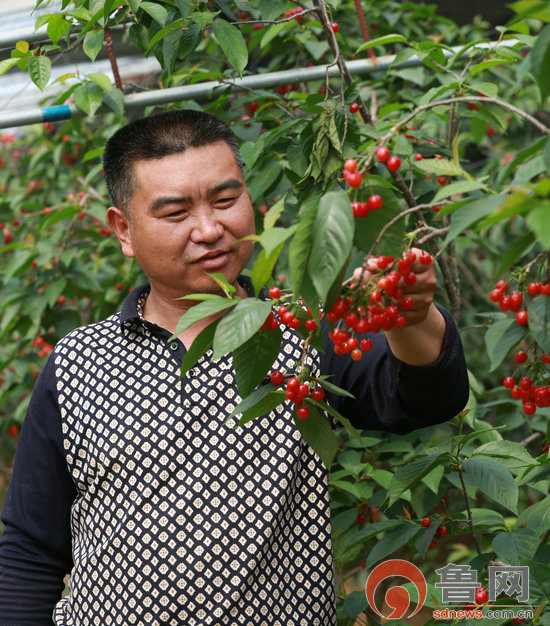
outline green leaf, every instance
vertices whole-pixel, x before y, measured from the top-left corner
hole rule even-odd
[[[22,249],[20,250],[15,250],[12,255],[9,261],[4,265],[2,273],[2,282],[5,284],[14,276],[18,274],[21,269],[29,262],[34,255],[32,251],[27,249]]]
[[[294,421],[303,438],[313,449],[322,461],[326,468],[329,470],[338,448],[338,443],[334,432],[327,418],[317,410],[314,406],[308,405],[310,410],[309,416],[305,419],[299,419],[294,412]]]
[[[526,219],[527,223],[534,233],[536,237],[545,250],[550,250],[550,202],[539,201],[537,208],[530,211]]]
[[[550,496],[547,497],[524,510],[522,512],[516,523],[516,527],[520,527],[525,525],[536,532],[540,536],[549,530],[550,530]]]
[[[344,552],[350,552],[359,546],[374,538],[379,534],[396,528],[401,526],[404,522],[399,519],[397,520],[394,519],[390,520],[386,520],[370,524],[365,528],[354,534],[346,545]]]
[[[366,201],[368,196],[375,194],[382,196],[383,206],[379,211],[371,211],[368,216],[354,219],[355,228],[354,243],[361,251],[368,253],[382,229],[391,220],[403,211],[393,190],[375,177],[368,176],[367,184],[361,191],[358,197],[359,200]],[[376,250],[385,255],[392,256],[401,256],[405,230],[405,220],[400,219],[385,232],[381,240],[377,245]]]
[[[112,92],[112,85],[110,81],[109,77],[104,74],[98,73],[87,74],[87,78],[91,80],[99,86],[105,92]]]
[[[423,530],[420,525],[403,522],[400,526],[390,531],[381,539],[377,542],[370,552],[367,558],[366,567],[369,568],[375,563],[394,553]]]
[[[444,463],[447,458],[447,453],[440,453],[421,457],[399,468],[394,475],[388,493],[389,500],[388,505],[390,506],[396,502],[404,491],[408,489],[414,484],[419,481],[436,467]]]
[[[229,422],[233,417],[239,414],[242,414],[241,422],[247,414],[254,411],[255,407],[264,402],[267,397],[272,395],[278,397],[278,402],[279,404],[285,401],[286,399],[283,393],[279,391],[275,392],[275,386],[271,383],[269,383],[260,387],[254,391],[237,405],[227,419],[225,423]],[[257,413],[254,415],[258,415],[262,413]]]
[[[464,472],[480,490],[488,497],[513,512],[517,514],[518,488],[514,479],[508,470],[492,459],[476,457],[476,458],[463,461],[462,466]]]
[[[308,273],[319,296],[324,301],[334,282],[338,277],[348,258],[351,250],[354,232],[354,219],[347,194],[341,190],[326,193],[321,199],[313,228],[313,242],[308,264]]]
[[[273,228],[282,214],[284,210],[286,194],[285,194],[265,213],[263,223],[264,230],[267,230]]]
[[[148,14],[157,22],[162,26],[165,24],[167,17],[167,10],[162,6],[158,4],[151,2],[143,1],[145,2],[141,2],[139,8],[144,11]]]
[[[501,261],[497,269],[494,273],[495,278],[494,283],[511,267],[516,264],[523,255],[528,253],[528,252],[535,242],[535,235],[531,232],[527,232],[526,234],[516,239],[502,252]]]
[[[541,295],[534,298],[528,307],[529,328],[533,335],[534,340],[537,342],[542,350],[550,353],[550,298]]]
[[[531,465],[536,461],[523,445],[517,442],[504,440],[502,441],[496,441],[485,443],[480,446],[471,454],[471,458],[481,455],[486,456],[511,458],[519,461],[521,465]]]
[[[539,540],[538,535],[533,529],[527,528],[515,528],[513,532],[502,532],[497,534],[492,542],[492,546],[498,558],[505,563],[517,565],[524,564],[526,559],[531,559],[534,555],[539,545]]]
[[[242,415],[239,421],[239,425],[241,426],[258,417],[268,414],[283,403],[286,399],[283,393],[279,391],[274,392],[272,391],[267,395],[263,396],[255,403],[242,413]],[[263,386],[258,390],[264,390]]]
[[[215,359],[233,351],[248,340],[260,327],[264,322],[271,310],[271,303],[261,301],[253,298],[249,298],[244,300],[239,301],[237,305],[222,318],[219,323],[214,338],[213,346]]]
[[[186,352],[182,361],[180,377],[183,377],[195,364],[202,355],[211,347],[215,331],[219,320],[215,320],[199,333]]]
[[[60,278],[53,282],[46,288],[44,293],[48,302],[49,306],[52,307],[56,304],[59,296],[61,295],[67,284],[66,279]]]
[[[262,153],[264,149],[264,142],[261,140],[257,140],[255,141],[247,141],[242,144],[240,148],[241,155],[244,163],[249,171],[253,168],[257,160]]]
[[[444,186],[440,189],[438,191],[432,200],[433,203],[436,203],[443,199],[453,195],[466,193],[480,189],[487,189],[486,185],[478,181],[465,180],[467,181],[458,181]]]
[[[461,233],[480,220],[490,214],[506,200],[505,196],[494,195],[490,195],[462,205],[454,212],[449,232],[443,244],[443,247],[456,238]],[[422,160],[417,163],[422,163]]]
[[[266,254],[269,255],[290,237],[296,231],[296,224],[288,228],[276,227],[267,229],[260,235],[259,242],[265,250]]]
[[[209,299],[191,307],[179,320],[175,331],[172,337],[176,337],[181,333],[195,323],[207,317],[218,313],[236,305],[240,301],[219,296],[215,299]]]
[[[464,178],[468,178],[468,174],[458,165],[447,159],[440,159],[434,158],[432,159],[424,159],[420,161],[415,161],[414,166],[424,173],[431,174],[438,176],[460,176]]]
[[[172,32],[176,30],[181,29],[186,24],[188,20],[184,18],[180,18],[164,27],[153,36],[150,41],[145,53],[147,55],[153,46],[167,35]]]
[[[104,40],[104,32],[102,28],[98,30],[90,30],[86,35],[83,44],[83,49],[85,53],[90,59],[91,61],[95,61],[96,58],[103,46]]]
[[[281,0],[259,0],[259,7],[260,13],[263,19],[268,20],[273,20],[279,17],[283,12],[285,8],[285,3]]]
[[[373,47],[377,45],[384,45],[392,43],[406,43],[407,39],[403,35],[397,34],[389,34],[371,40],[359,46],[353,54],[357,54],[362,51]]]
[[[30,77],[33,82],[39,89],[43,90],[49,80],[51,73],[51,62],[48,56],[30,56],[28,68]]]
[[[267,257],[266,251],[262,249],[254,262],[251,273],[251,278],[255,292],[258,294],[260,290],[271,277],[275,266],[278,260],[284,245],[283,243],[277,248]]]
[[[240,77],[242,73],[248,62],[248,51],[246,43],[240,30],[222,18],[217,18],[212,24],[213,32],[218,42],[228,61],[237,71]]]
[[[10,58],[12,59],[7,59],[0,61],[0,76],[7,72],[9,70],[17,64],[20,60],[19,58]]]
[[[525,333],[525,329],[517,324],[514,318],[507,318],[493,322],[485,335],[485,341],[487,352],[491,362],[490,371],[494,371],[502,362],[511,348],[521,340]]]
[[[233,361],[235,370],[237,387],[241,397],[246,397],[262,382],[272,367],[279,354],[281,346],[282,334],[279,328],[273,331],[266,329],[253,334],[250,339],[233,351]]]
[[[354,618],[368,609],[368,602],[364,590],[357,591],[353,591],[345,597],[343,608],[345,615],[350,618]]]
[[[89,84],[84,84],[77,88],[74,93],[73,96],[75,104],[86,113],[91,116],[93,116],[102,103],[104,91],[95,83],[91,83]]]
[[[48,22],[47,31],[48,35],[53,43],[56,44],[58,43],[59,39],[65,35],[71,27],[71,22],[65,19],[65,15],[59,14],[55,16],[56,17]]]
[[[260,43],[260,47],[264,48],[277,36],[283,31],[291,28],[295,28],[295,22],[294,21],[290,22],[284,22],[276,24],[270,25],[265,31],[261,39]]]
[[[302,293],[302,285],[307,273],[307,269],[313,238],[313,234],[318,208],[319,196],[312,196],[302,208],[299,221],[294,235],[289,246],[289,261],[292,287],[295,293]]]
[[[550,25],[548,25],[539,34],[531,51],[531,66],[541,93],[541,100],[544,102],[550,91]]]

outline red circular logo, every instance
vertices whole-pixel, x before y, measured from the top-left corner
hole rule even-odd
[[[367,578],[365,591],[369,605],[378,615],[387,619],[401,619],[407,611],[411,602],[408,590],[401,586],[390,587],[386,592],[384,600],[393,611],[389,616],[383,616],[376,606],[374,597],[378,585],[384,580],[390,577],[399,576],[406,578],[413,583],[418,593],[418,603],[416,609],[406,617],[409,618],[416,614],[421,608],[426,600],[427,586],[425,578],[420,569],[408,561],[397,559],[382,562],[372,570]]]

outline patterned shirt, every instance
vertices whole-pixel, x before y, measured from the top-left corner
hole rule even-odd
[[[317,455],[302,439],[294,423],[292,404],[287,401],[266,415],[235,429],[236,421],[224,423],[240,401],[230,354],[215,360],[209,350],[182,379],[179,374],[185,349],[180,340],[170,340],[170,333],[144,319],[140,309],[149,289],[145,286],[130,293],[121,312],[101,322],[75,330],[59,342],[39,378],[22,431],[10,490],[2,517],[7,526],[0,550],[0,619],[0,623],[43,624],[46,609],[56,625],[126,624],[327,626],[336,622],[327,472]],[[447,314],[448,328],[442,355],[437,363],[420,369],[404,365],[388,352],[384,338],[377,336],[368,366],[344,363],[331,352],[309,351],[309,365],[314,375],[337,370],[334,382],[350,389],[358,400],[330,398],[358,426],[403,432],[452,417],[466,403],[464,360],[456,331]],[[302,354],[300,335],[286,327],[274,369],[291,371]],[[18,584],[2,575],[15,561],[22,578],[32,579],[31,589],[14,591]],[[413,412],[425,380],[432,390],[434,380],[447,390],[444,396],[425,398]],[[70,571],[69,594],[62,598],[52,579]],[[29,598],[34,584],[39,602],[33,606]],[[8,612],[7,589],[16,608]]]

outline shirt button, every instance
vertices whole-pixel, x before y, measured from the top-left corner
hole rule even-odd
[[[174,351],[178,350],[179,346],[178,342],[176,341],[174,341],[170,343],[169,346],[172,351]]]

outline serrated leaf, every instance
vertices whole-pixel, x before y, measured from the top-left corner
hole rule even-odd
[[[434,158],[432,159],[424,159],[420,161],[415,161],[414,166],[424,173],[431,174],[438,176],[460,176],[464,178],[468,178],[468,174],[458,165],[447,159],[440,159]]]
[[[372,539],[382,532],[390,531],[402,525],[404,521],[400,520],[391,519],[393,520],[386,520],[370,524],[365,528],[354,534],[344,548],[344,553],[350,551]]]
[[[82,85],[75,90],[73,96],[75,104],[89,115],[93,116],[102,103],[104,91],[95,83],[91,83]]]
[[[511,348],[519,342],[525,333],[525,329],[517,324],[514,318],[507,318],[493,322],[485,335],[485,341],[487,352],[491,363],[489,371],[494,371],[502,362]]]
[[[180,377],[183,377],[195,364],[202,355],[211,347],[218,320],[216,320],[199,333],[191,345],[187,350],[182,361]]]
[[[101,28],[100,30],[90,30],[86,35],[83,44],[83,49],[86,55],[89,57],[91,61],[95,61],[96,58],[103,46],[104,40],[104,32]]]
[[[366,567],[368,568],[377,562],[392,554],[407,543],[419,533],[423,530],[420,525],[403,522],[400,526],[390,531],[381,539],[377,542],[370,552],[367,558]]]
[[[20,250],[15,250],[8,262],[4,264],[2,275],[2,282],[5,284],[23,268],[31,258],[34,253],[27,249],[22,249]]]
[[[529,328],[535,340],[543,351],[550,353],[550,299],[546,296],[536,296],[528,306]]]
[[[517,515],[518,487],[513,477],[507,469],[492,459],[477,457],[463,461],[462,466],[464,472],[478,488],[482,492],[488,497]]]
[[[241,155],[244,163],[249,171],[253,168],[257,160],[262,153],[264,149],[264,143],[261,139],[253,141],[247,141],[242,144],[240,148]]]
[[[39,89],[43,90],[48,83],[51,73],[51,62],[49,58],[45,56],[30,56],[28,66],[30,78]]]
[[[240,301],[236,300],[231,300],[220,296],[216,299],[209,299],[191,307],[179,320],[175,331],[172,337],[176,337],[181,333],[195,323],[207,317],[218,313],[236,305]]]
[[[527,223],[545,250],[550,250],[550,202],[539,201],[537,207],[529,212],[526,219]]]
[[[478,181],[473,181],[467,180],[465,181],[458,181],[444,186],[440,189],[438,191],[431,202],[436,203],[443,199],[453,195],[466,193],[480,189],[487,189],[486,185]]]
[[[283,393],[279,391],[273,392],[273,391],[264,397],[263,397],[252,406],[242,413],[242,415],[239,421],[239,427],[258,417],[268,414],[283,403],[286,399]]]
[[[7,72],[9,70],[17,64],[20,60],[19,58],[13,58],[11,59],[7,59],[0,61],[0,76]]]
[[[367,185],[362,189],[358,199],[366,202],[368,196],[375,194],[382,196],[383,206],[379,211],[371,211],[366,217],[354,218],[355,231],[354,243],[363,253],[368,253],[382,229],[390,221],[400,214],[402,209],[393,190],[376,178],[368,176]],[[384,234],[376,249],[385,255],[397,257],[401,255],[405,231],[405,220],[397,220]]]
[[[285,8],[285,4],[280,0],[259,0],[259,8],[261,16],[266,20],[273,20],[280,16],[283,12]]]
[[[267,230],[273,228],[282,214],[284,209],[286,194],[282,197],[265,213],[263,223],[264,230]]]
[[[550,25],[547,25],[539,34],[531,51],[531,66],[541,93],[541,100],[544,102],[550,91]]]
[[[254,334],[250,339],[233,351],[233,360],[238,391],[241,397],[246,397],[262,382],[272,367],[279,353],[281,346],[282,334],[279,329],[271,330],[265,329]]]
[[[550,530],[550,496],[548,496],[524,510],[523,510],[516,523],[516,527],[521,527],[526,524],[528,528],[532,529],[540,536],[544,533]]]
[[[267,317],[271,309],[271,302],[263,302],[253,298],[249,298],[244,300],[239,301],[238,304],[221,319],[218,325],[214,339],[213,345],[214,355],[215,359],[233,351],[248,340],[255,333],[256,333]]]
[[[338,448],[338,443],[334,432],[327,418],[318,411],[314,406],[308,405],[310,410],[309,416],[305,419],[299,419],[294,413],[294,420],[297,427],[304,440],[310,445],[329,471]]]
[[[276,37],[283,31],[293,27],[295,28],[295,22],[294,21],[290,22],[281,22],[277,24],[270,25],[265,31],[261,39],[260,43],[260,47],[264,48]]]
[[[258,388],[240,402],[233,410],[227,419],[225,423],[229,422],[234,417],[239,414],[245,416],[248,412],[253,411],[255,407],[269,396],[273,394],[278,396],[280,404],[285,401],[285,395],[281,392],[275,392],[275,387],[271,382]]]
[[[44,294],[47,300],[50,307],[53,307],[56,303],[59,296],[61,295],[67,284],[66,279],[60,278],[53,282],[45,288]]]
[[[308,202],[309,206],[302,211],[295,233],[289,245],[289,261],[292,287],[295,293],[302,293],[302,286],[307,272],[308,262],[312,246],[314,226],[316,219],[318,208],[319,196],[313,196]]]
[[[407,39],[403,35],[397,34],[389,34],[371,40],[359,46],[353,54],[357,54],[360,52],[373,47],[377,45],[386,45],[392,43],[406,43]]]
[[[513,458],[527,465],[531,465],[536,461],[523,445],[517,442],[504,440],[499,442],[494,441],[483,444],[474,450],[470,458],[481,455],[487,456]]]
[[[217,41],[225,55],[228,61],[237,71],[240,77],[242,73],[248,62],[248,51],[246,43],[240,29],[221,18],[218,18],[213,21],[212,28]]]
[[[251,272],[251,278],[255,292],[259,293],[260,290],[271,277],[274,269],[284,245],[284,242],[268,256],[265,250],[261,249],[254,263]]]
[[[354,219],[347,194],[342,191],[333,191],[327,193],[321,198],[313,227],[313,241],[308,263],[308,274],[321,300],[324,301],[333,284],[347,261],[352,247],[354,231]]]
[[[153,36],[150,41],[145,53],[147,55],[153,46],[167,35],[172,32],[176,30],[180,29],[186,24],[188,20],[184,18],[180,18],[164,27]]]
[[[434,454],[419,458],[399,468],[395,473],[392,480],[388,494],[389,501],[387,506],[390,506],[396,502],[404,491],[408,489],[414,484],[419,481],[436,467],[444,462],[447,456],[446,452],[438,454]]]
[[[480,220],[490,214],[506,201],[506,196],[491,195],[467,203],[460,206],[453,214],[452,220],[449,232],[443,244],[443,247],[456,238],[461,233]],[[422,163],[423,161],[417,162]]]
[[[57,15],[56,18],[48,22],[47,31],[49,37],[54,44],[58,43],[59,39],[65,35],[71,27],[71,22],[65,19],[64,15]]]
[[[505,563],[509,564],[518,565],[524,564],[526,559],[531,559],[534,555],[539,545],[539,539],[537,533],[533,530],[529,528],[515,528],[513,532],[502,532],[497,534],[492,542],[492,546],[498,558]]]
[[[112,92],[112,85],[108,76],[104,74],[98,73],[92,73],[87,75],[87,78],[91,80],[95,83],[105,92]]]
[[[158,4],[151,2],[144,1],[140,3],[139,8],[144,11],[148,14],[157,22],[163,27],[165,23],[167,18],[167,10],[162,6]]]

